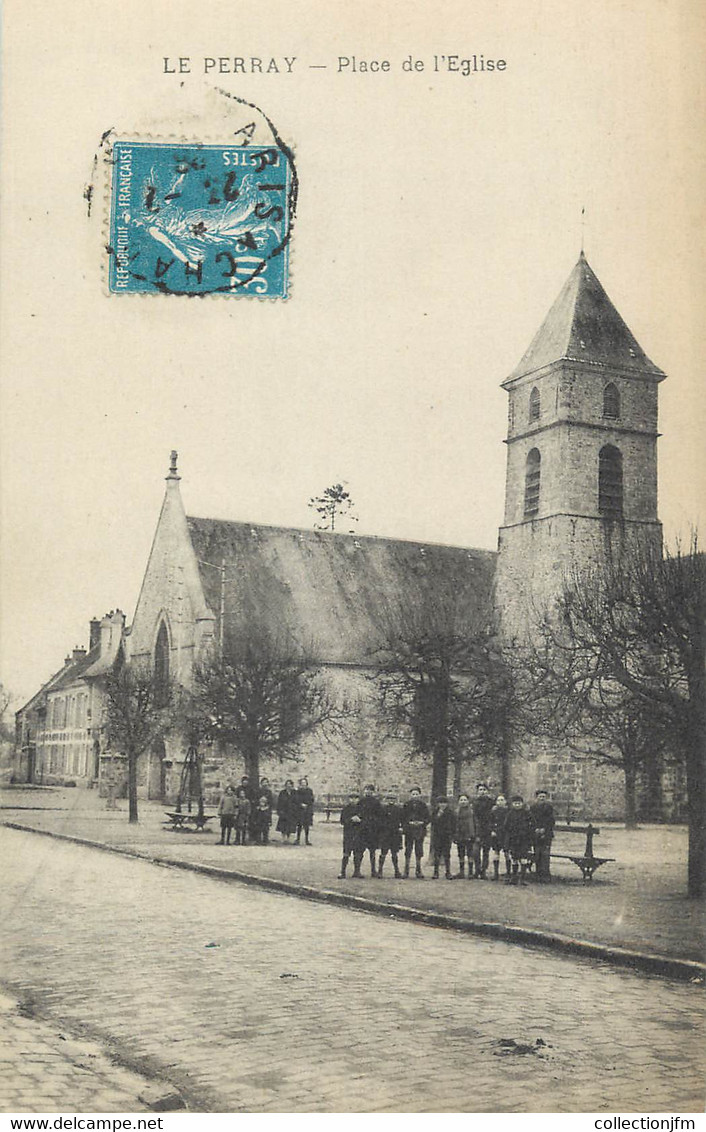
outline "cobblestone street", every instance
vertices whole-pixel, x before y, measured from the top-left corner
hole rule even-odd
[[[297,900],[1,828],[0,846],[5,864],[1,930],[5,987],[44,1022],[100,1043],[122,1063],[173,1083],[190,1107],[213,1111],[633,1111],[698,1111],[702,1106],[703,998],[699,988],[618,971],[609,967]],[[13,1086],[11,1109],[42,1112],[49,1096],[40,1090],[42,1055],[36,1055],[30,1073],[17,1057],[4,1059]],[[129,1088],[103,1102],[104,1112],[131,1108]],[[23,1034],[10,1028],[11,1039],[22,1042]],[[85,1103],[78,1091],[73,1106]]]

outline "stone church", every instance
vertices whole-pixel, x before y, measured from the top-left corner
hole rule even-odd
[[[662,538],[657,511],[657,387],[666,374],[646,356],[582,254],[523,358],[503,384],[508,394],[506,504],[497,551],[285,528],[188,516],[183,507],[175,453],[167,480],[166,493],[127,645],[128,656],[159,666],[188,687],[195,659],[218,644],[243,601],[253,601],[298,639],[309,643],[332,686],[356,704],[355,725],[345,740],[330,742],[311,738],[301,745],[300,762],[264,766],[263,770],[274,782],[306,772],[318,796],[370,780],[382,787],[429,780],[429,767],[411,753],[409,740],[383,734],[372,708],[369,675],[381,606],[394,601],[413,602],[421,582],[461,592],[480,620],[496,609],[505,635],[519,637],[531,630],[532,611],[556,593],[566,569],[596,560],[606,539]],[[622,816],[622,790],[618,774],[558,751],[529,746],[517,752],[510,765],[510,787],[527,792],[546,785],[560,806],[605,818]],[[149,756],[163,768],[145,775],[172,796],[184,756],[184,738],[174,733]],[[235,751],[227,759],[207,759],[207,780],[214,789],[243,769]],[[463,772],[466,788],[483,777],[499,787],[500,768],[481,756]],[[662,796],[668,817],[673,784],[666,780],[648,787]]]
[[[194,664],[233,633],[246,605],[305,646],[325,675],[331,690],[353,707],[345,735],[333,739],[314,734],[302,741],[297,762],[276,762],[260,767],[275,785],[305,772],[318,797],[370,781],[382,788],[420,782],[426,791],[431,777],[428,763],[412,751],[409,736],[389,734],[376,713],[371,679],[382,618],[388,609],[414,606],[423,590],[452,595],[463,604],[466,618],[479,624],[495,619],[506,639],[531,634],[534,613],[556,594],[567,570],[597,560],[607,541],[616,546],[633,537],[662,541],[657,509],[657,387],[666,375],[647,356],[608,297],[583,253],[520,362],[502,385],[508,394],[506,502],[497,551],[289,528],[188,516],[182,501],[176,456],[173,452],[165,495],[132,624],[124,636],[125,655],[190,687]],[[619,774],[543,744],[526,742],[511,753],[509,768],[482,753],[456,774],[454,786],[471,787],[480,779],[529,794],[540,785],[548,788],[560,812],[614,819],[622,817],[623,793]],[[186,739],[176,729],[148,753],[141,771],[142,790],[151,798],[174,799],[186,752]],[[681,789],[674,770],[664,769],[643,785],[642,816],[678,818]],[[206,752],[204,785],[211,796],[245,768],[238,751]]]

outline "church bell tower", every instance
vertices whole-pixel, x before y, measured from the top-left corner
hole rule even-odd
[[[583,252],[522,360],[502,385],[509,397],[505,515],[499,534],[496,600],[506,636],[521,636],[537,612],[558,592],[567,569],[597,561],[609,542],[614,551],[633,536],[660,543],[661,529],[657,513],[657,427],[658,385],[666,375],[645,354],[605,292]]]

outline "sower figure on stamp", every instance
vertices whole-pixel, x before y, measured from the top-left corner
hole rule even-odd
[[[234,789],[232,785],[227,785],[219,801],[218,812],[220,820],[221,834],[218,844],[222,845],[226,844],[230,844],[237,808],[237,802]]]
[[[424,879],[421,867],[424,850],[424,842],[427,830],[431,817],[428,807],[421,797],[421,790],[417,785],[410,789],[408,800],[402,806],[402,821],[404,837],[404,848],[405,856],[404,877],[409,878],[411,856],[414,851],[416,863],[416,870],[415,874],[418,879]]]
[[[443,858],[445,869],[445,877],[449,880],[453,879],[451,872],[451,851],[456,825],[456,817],[449,804],[449,799],[445,797],[439,797],[432,820],[433,868],[433,879],[438,879],[440,863]]]
[[[348,796],[348,803],[342,807],[340,818],[340,822],[343,828],[343,837],[341,870],[338,879],[345,879],[347,866],[352,853],[354,858],[354,875],[360,876],[360,871],[356,864],[360,850],[361,840],[360,826],[361,822],[359,811],[360,796],[357,791],[351,791]]]
[[[314,803],[315,797],[306,777],[299,778],[298,788],[295,792],[299,809],[295,840],[295,844],[300,844],[302,831],[304,832],[306,845],[311,845],[309,834],[313,823]]]
[[[475,878],[485,879],[489,862],[489,855],[491,843],[491,820],[490,816],[493,805],[493,800],[485,783],[479,783],[476,788],[476,796],[473,802],[473,807],[476,824],[476,839],[474,845]]]
[[[459,864],[458,877],[464,877],[466,859],[468,866],[468,878],[473,879],[473,848],[476,832],[475,815],[467,794],[463,793],[459,795],[457,811],[455,817],[455,829],[454,838],[456,842]]]
[[[499,794],[491,811],[491,846],[493,854],[493,880],[498,882],[499,874],[500,854],[502,850],[505,861],[505,876],[510,875],[510,863],[508,854],[503,850],[505,826],[508,812],[507,800],[503,794]]]
[[[549,802],[547,791],[539,788],[535,793],[535,802],[530,808],[533,831],[533,845],[537,880],[541,883],[551,883],[550,866],[551,846],[554,834],[555,818],[553,805]]]
[[[376,853],[379,842],[380,830],[382,822],[382,806],[375,794],[375,787],[371,783],[365,786],[363,796],[360,800],[359,811],[361,822],[361,846],[358,860],[355,866],[354,875],[360,875],[360,868],[365,852],[369,852],[371,872],[371,877],[376,877]]]
[[[399,879],[402,875],[399,869],[398,855],[402,845],[402,808],[398,803],[396,795],[390,791],[386,796],[382,808],[379,841],[380,853],[377,876],[383,878],[383,868],[386,857],[389,851],[392,860],[395,878]]]
[[[526,875],[530,859],[532,843],[532,824],[529,812],[524,803],[522,796],[516,794],[512,799],[505,824],[504,847],[511,860],[511,875],[506,877],[506,883],[518,884],[518,870],[521,870],[519,880],[520,885],[526,885]]]

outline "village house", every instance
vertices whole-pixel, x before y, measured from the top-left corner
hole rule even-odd
[[[99,678],[110,672],[118,657],[125,631],[125,614],[115,610],[89,623],[89,648],[75,647],[65,660],[64,664],[16,714],[16,748],[14,770],[14,781],[48,785],[73,783],[78,786],[90,786],[97,782],[100,776],[101,758],[105,756],[105,742],[102,732],[103,702]]]

